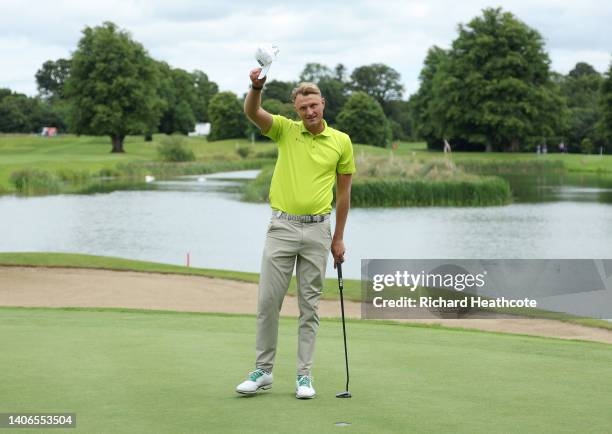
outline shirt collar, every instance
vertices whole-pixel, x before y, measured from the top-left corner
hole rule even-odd
[[[323,118],[324,130],[320,133],[318,135],[329,137],[331,134],[330,128],[328,127],[327,123]],[[303,122],[303,120],[300,124],[300,127],[301,133],[307,133],[313,135],[306,128]]]

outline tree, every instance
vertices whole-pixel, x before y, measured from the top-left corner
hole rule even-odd
[[[433,132],[436,142],[446,137],[468,149],[479,150],[517,150],[533,136],[551,136],[561,129],[565,112],[564,101],[550,76],[548,55],[544,51],[542,38],[539,33],[517,19],[512,14],[489,8],[484,10],[482,17],[476,17],[466,25],[459,25],[459,36],[453,43],[447,61],[441,62],[433,78],[431,100],[428,104],[427,119],[432,124],[426,127]]]
[[[601,87],[599,105],[600,103],[600,120],[598,124],[603,143],[607,152],[612,152],[612,63],[611,63]]]
[[[36,109],[34,102],[24,94],[14,93],[7,89],[0,89],[0,132],[13,133],[27,133],[35,131],[31,116],[33,110]]]
[[[183,69],[174,69],[164,62],[159,62],[157,65],[160,77],[159,82],[158,94],[163,101],[163,109],[161,117],[159,121],[159,131],[166,134],[170,134],[177,133],[186,134],[194,130],[196,119],[193,108],[196,104],[196,95],[195,90],[194,77]]]
[[[341,63],[338,63],[334,69],[334,78],[339,81],[343,83],[345,83],[347,78],[347,71],[345,66]]]
[[[391,140],[391,133],[390,126],[378,101],[364,92],[354,92],[347,101],[339,115],[337,125],[338,129],[348,134],[353,142],[367,144],[382,147],[386,147],[387,143]]]
[[[292,82],[286,82],[277,80],[273,80],[265,83],[265,90],[262,95],[262,100],[271,99],[275,99],[280,101],[284,103],[292,103],[291,98],[291,93],[296,84]]]
[[[413,135],[413,112],[412,105],[409,101],[399,100],[392,100],[387,102],[387,116],[392,125],[393,139],[406,140],[412,139]]]
[[[161,109],[161,102],[157,94],[157,68],[141,44],[135,42],[127,32],[119,29],[112,22],[106,22],[102,25],[94,28],[86,27],[71,60],[71,69],[70,76],[65,84],[66,97],[71,101],[71,126],[77,134],[110,135],[112,143],[112,152],[124,152],[123,143],[126,135],[147,132],[159,120]]]
[[[404,88],[400,81],[400,74],[394,69],[384,64],[377,63],[369,65],[358,67],[351,73],[352,89],[356,91],[361,91],[366,93],[377,100],[384,109],[388,100],[401,99]]]
[[[195,91],[194,95],[195,97],[192,108],[197,122],[208,122],[208,105],[211,99],[218,91],[218,85],[214,82],[209,80],[207,74],[199,70],[194,70],[192,74],[193,78],[193,83],[195,87]]]
[[[39,93],[44,98],[51,100],[60,100],[64,99],[64,84],[70,74],[71,64],[71,60],[61,58],[56,61],[49,60],[44,63],[41,68],[37,71],[35,76]]]
[[[208,140],[212,141],[233,138],[237,138],[244,137],[246,129],[246,121],[240,101],[233,92],[219,92],[211,100],[209,104],[208,114],[211,124],[211,128]]]
[[[348,98],[346,85],[335,78],[326,78],[319,81],[318,85],[325,100],[324,116],[329,124],[335,124],[337,121],[337,117]]]
[[[560,85],[561,93],[565,97],[568,108],[568,122],[566,134],[570,151],[580,152],[581,148],[581,144],[585,138],[589,138],[591,143],[596,141],[596,124],[600,116],[599,109],[599,90],[603,81],[603,77],[590,65],[580,61],[569,73],[568,75],[561,78]]]
[[[330,79],[334,78],[334,72],[328,67],[319,63],[307,63],[304,68],[298,79],[302,82],[311,82],[316,84],[325,79]]]
[[[409,100],[412,106],[414,123],[415,135],[427,142],[429,148],[434,149],[442,149],[443,143],[441,139],[443,134],[439,129],[440,124],[433,118],[435,110],[434,91],[434,79],[442,67],[443,63],[448,61],[449,56],[448,51],[433,45],[428,51],[419,77],[420,85],[418,92],[412,96]]]

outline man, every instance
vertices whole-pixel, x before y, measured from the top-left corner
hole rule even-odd
[[[349,136],[327,126],[323,116],[325,101],[316,85],[311,83],[303,83],[293,90],[292,97],[300,122],[266,112],[261,106],[261,94],[266,77],[258,78],[261,68],[250,71],[251,87],[244,103],[245,114],[268,137],[278,143],[278,157],[270,188],[270,204],[273,210],[263,252],[257,306],[256,368],[236,389],[238,393],[251,394],[271,388],[273,379],[272,373],[277,345],[279,313],[295,266],[298,289],[298,299],[300,311],[297,362],[296,397],[302,399],[314,398],[315,394],[311,374],[318,323],[318,303],[322,290],[330,247],[334,260],[334,267],[344,261],[345,249],[343,235],[349,208],[352,175],[355,171],[352,146]],[[334,183],[336,181],[336,227],[332,238],[329,219]]]

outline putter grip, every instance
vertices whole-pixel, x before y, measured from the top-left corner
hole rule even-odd
[[[338,263],[336,264],[337,268],[338,278],[341,279],[342,279],[342,267],[341,263]]]

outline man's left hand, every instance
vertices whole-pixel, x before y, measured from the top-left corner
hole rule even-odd
[[[344,261],[345,247],[343,240],[338,240],[334,239],[332,242],[331,247],[331,251],[334,258],[334,269],[336,268],[336,264],[339,263],[343,263]]]

